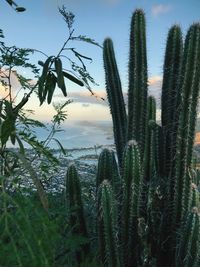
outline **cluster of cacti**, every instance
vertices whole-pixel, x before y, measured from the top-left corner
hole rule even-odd
[[[145,25],[145,18],[142,10],[136,10],[133,15],[131,25],[129,70],[128,115],[126,113],[122,90],[113,47],[111,39],[106,39],[103,47],[106,78],[106,87],[113,123],[114,136],[119,167],[119,172],[113,152],[105,149],[100,156],[99,160],[96,187],[97,213],[97,231],[98,261],[105,266],[119,267],[195,267],[200,266],[200,247],[199,192],[195,184],[199,179],[199,175],[193,168],[192,162],[193,142],[195,131],[195,123],[197,112],[197,105],[200,87],[200,24],[193,24],[189,29],[183,46],[181,28],[176,25],[171,28],[168,35],[165,60],[161,102],[162,113],[160,126],[156,121],[156,106],[155,99],[147,94],[147,71]]]

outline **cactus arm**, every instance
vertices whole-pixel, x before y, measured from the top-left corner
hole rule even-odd
[[[126,140],[127,115],[126,114],[125,105],[122,91],[121,84],[114,52],[113,44],[111,39],[107,38],[104,42],[103,47],[103,54],[105,74],[107,95],[110,107],[110,111],[112,116],[113,124],[114,137],[115,141],[119,164],[121,166],[122,162],[123,150],[125,146]]]
[[[175,164],[176,174],[174,196],[174,202],[173,215],[174,223],[178,225],[180,221],[182,209],[181,202],[183,191],[183,179],[186,179],[186,172],[190,164],[192,147],[193,143],[190,138],[189,134],[192,135],[194,128],[194,124],[191,124],[195,122],[193,115],[196,119],[196,113],[192,114],[191,111],[197,110],[196,109],[197,100],[191,100],[192,95],[197,98],[200,87],[200,82],[196,83],[197,80],[199,80],[200,72],[200,63],[199,59],[200,51],[200,37],[199,32],[200,28],[199,24],[195,24],[190,27],[186,37],[184,54],[182,74],[183,79],[182,86],[182,99],[180,115],[178,128],[177,141],[176,160]]]

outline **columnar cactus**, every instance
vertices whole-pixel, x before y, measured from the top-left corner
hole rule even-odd
[[[192,150],[195,131],[195,124],[197,111],[196,111],[199,92],[200,86],[200,24],[193,24],[190,28],[188,32],[186,37],[184,51],[183,60],[183,64],[181,72],[182,81],[181,82],[181,87],[182,97],[180,110],[180,114],[177,132],[177,141],[175,161],[175,180],[173,216],[174,223],[179,225],[181,220],[182,212],[182,202],[184,187],[188,183],[184,181],[187,179],[187,174],[188,170],[191,166],[192,154]]]
[[[177,123],[179,116],[180,104],[181,90],[179,89],[181,80],[180,72],[182,60],[183,46],[181,29],[178,25],[174,25],[169,31],[168,35],[166,48],[165,55],[165,59],[163,69],[163,82],[162,86],[161,107],[162,112],[161,117],[163,136],[162,152],[164,161],[165,163],[163,167],[163,175],[169,175],[170,171],[172,171],[173,165],[173,160],[175,152],[176,141]]]
[[[126,148],[124,153],[123,164],[123,174],[122,172],[123,186],[122,208],[121,217],[121,239],[123,250],[123,260],[124,266],[129,266],[132,261],[136,263],[137,262],[139,253],[138,252],[139,248],[137,232],[137,227],[138,221],[137,223],[139,212],[139,199],[141,188],[141,164],[140,155],[139,151],[138,146],[135,141],[129,141]]]
[[[103,222],[103,232],[105,240],[105,260],[104,264],[105,264],[111,267],[119,267],[120,265],[120,255],[119,250],[118,231],[119,233],[118,224],[118,220],[117,205],[111,186],[107,180],[103,180],[100,190],[101,212],[101,214]]]
[[[139,215],[138,219],[143,222],[145,232],[140,243],[144,245],[143,250],[143,264],[146,266],[175,266],[175,247],[179,245],[178,238],[180,231],[183,235],[183,228],[189,215],[190,209],[191,185],[192,181],[191,172],[192,150],[195,130],[196,110],[200,86],[200,24],[193,24],[190,28],[187,34],[183,51],[182,35],[180,27],[176,25],[171,28],[168,35],[164,67],[164,73],[162,89],[161,106],[162,110],[161,122],[161,126],[156,124],[156,115],[155,100],[151,97],[147,100],[147,73],[144,13],[140,10],[136,10],[133,15],[131,25],[129,69],[128,112],[127,137],[126,141],[133,138],[138,143],[141,157],[141,179],[142,183],[140,193],[140,203],[137,204],[139,209]],[[122,246],[125,251],[129,245],[125,234],[128,230],[121,234],[125,241]],[[108,84],[107,79],[113,75],[114,68],[108,69],[106,69],[106,83]],[[127,223],[130,219],[130,214],[128,208],[123,217]],[[111,108],[111,113],[113,118],[112,107],[114,104],[113,100],[108,97]],[[120,164],[122,175],[124,170],[123,164]],[[139,262],[133,262],[131,263],[139,266]],[[104,54],[108,48],[104,45]],[[107,95],[111,89],[107,86]],[[198,215],[192,215],[197,221]],[[195,264],[188,259],[188,264]],[[136,229],[135,233],[136,239],[138,234]],[[114,135],[116,144],[117,144],[116,135]],[[104,57],[105,66],[107,58]],[[116,57],[113,52],[112,57]],[[196,222],[195,229],[198,225]]]
[[[120,179],[118,171],[118,167],[116,162],[114,153],[113,151],[108,149],[104,149],[101,153],[99,157],[98,164],[96,179],[96,188],[97,210],[97,229],[98,235],[99,253],[99,257],[101,262],[105,262],[106,256],[106,243],[104,229],[104,221],[102,215],[102,204],[100,188],[103,181],[105,181],[105,180],[111,184],[115,195],[116,195],[120,188]]]
[[[75,166],[71,165],[68,169],[67,171],[66,178],[66,191],[67,203],[69,215],[69,223],[72,229],[72,233],[76,235],[79,235],[83,237],[88,238],[88,233],[86,225],[86,222],[84,214],[83,206],[79,176]],[[89,244],[86,244],[82,246],[83,255],[82,253],[78,251],[76,252],[77,260],[80,261],[89,251]]]
[[[129,66],[129,78],[128,101],[128,121],[127,140],[131,140],[133,139],[137,141],[140,147],[142,156],[144,151],[145,129],[146,112],[147,96],[147,64],[146,41],[146,30],[145,19],[143,10],[138,9],[134,13],[131,20],[130,41]]]
[[[183,48],[180,26],[175,25],[171,28],[168,35],[164,67],[164,75],[162,89],[162,110],[161,126],[156,123],[156,105],[155,100],[152,96],[147,97],[147,72],[145,22],[143,10],[136,10],[133,15],[131,23],[129,70],[128,113],[127,118],[120,80],[113,47],[111,39],[105,39],[103,50],[106,79],[106,88],[112,116],[115,142],[119,168],[119,173],[114,153],[106,149],[101,153],[99,160],[96,185],[97,217],[97,233],[99,258],[103,266],[132,267],[195,267],[200,266],[200,224],[199,220],[200,200],[200,195],[194,182],[199,183],[199,174],[197,170],[193,170],[192,153],[195,130],[196,110],[200,87],[200,24],[193,24],[188,31]],[[68,177],[68,187],[71,192],[69,203],[81,202],[76,193],[82,194],[74,181],[76,176],[73,167],[67,175],[74,177],[72,180]],[[79,211],[79,221],[85,225],[83,213]]]
[[[123,152],[126,142],[126,136],[127,118],[122,90],[120,78],[116,62],[113,45],[112,40],[108,38],[104,42],[104,48],[103,53],[106,82],[107,94],[110,105],[110,110],[112,115],[113,125],[113,130],[114,134],[117,153],[120,167],[122,163]]]

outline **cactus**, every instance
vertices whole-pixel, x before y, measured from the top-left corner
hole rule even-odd
[[[198,98],[200,83],[200,24],[193,24],[190,28],[186,36],[184,52],[183,59],[183,66],[181,72],[182,81],[181,84],[181,90],[182,94],[181,107],[179,120],[177,132],[177,144],[175,162],[175,181],[173,216],[173,220],[174,226],[180,224],[182,213],[182,202],[184,187],[187,178],[187,171],[191,166],[192,154],[192,150],[195,130],[196,110]]]
[[[105,263],[109,265],[107,266],[114,267],[119,267],[120,265],[119,253],[118,248],[119,248],[118,239],[117,234],[118,236],[118,220],[117,209],[113,192],[112,193],[112,188],[108,181],[104,180],[102,183],[100,191],[101,209],[102,210],[101,214],[103,222],[103,227],[105,242]]]
[[[139,210],[138,211],[139,203],[139,198],[141,187],[141,169],[140,156],[138,146],[135,141],[129,141],[126,148],[124,153],[123,166],[123,172],[122,176],[123,182],[123,194],[122,201],[121,226],[121,235],[123,250],[123,258],[124,266],[130,266],[131,261],[132,262],[136,263],[138,259],[138,246],[137,225],[137,221]]]
[[[179,89],[179,87],[181,80],[180,72],[182,60],[183,46],[181,29],[178,25],[174,25],[169,31],[167,41],[165,56],[165,60],[163,68],[163,82],[162,86],[161,107],[162,112],[161,116],[161,120],[163,133],[163,142],[162,146],[163,160],[165,163],[163,167],[163,175],[168,176],[170,172],[173,168],[173,159],[175,155],[176,137],[176,133],[177,121],[179,117],[179,111],[181,92]]]
[[[176,25],[171,28],[168,35],[164,67],[164,75],[162,89],[162,120],[159,126],[156,121],[156,103],[153,97],[147,97],[147,71],[145,25],[144,11],[138,9],[133,14],[131,23],[129,71],[128,112],[127,116],[112,42],[110,38],[104,41],[103,53],[106,78],[106,87],[113,123],[114,136],[118,161],[118,166],[113,152],[106,149],[100,154],[96,179],[97,223],[97,246],[100,262],[103,266],[134,267],[197,267],[200,263],[200,224],[199,220],[200,200],[200,194],[195,183],[199,183],[199,175],[198,170],[193,170],[192,153],[195,130],[196,110],[200,87],[200,23],[193,24],[189,29],[183,47],[180,27]],[[78,201],[78,206],[82,207],[81,199],[77,198],[77,193],[81,194],[79,186],[74,181],[78,178],[73,178],[67,187],[72,191],[68,201],[74,205],[74,200]],[[79,217],[79,228],[82,221],[85,226],[83,211],[83,207],[76,213]],[[76,177],[74,169],[69,175]]]
[[[99,157],[98,164],[96,179],[96,189],[98,192],[98,189],[101,184],[104,180],[108,180],[111,184],[113,188],[114,192],[115,192],[119,191],[120,183],[120,177],[118,169],[118,166],[115,157],[114,151],[110,150],[106,148],[101,152]]]
[[[136,227],[133,236],[142,238],[137,244],[141,244],[139,261],[133,261],[132,265],[167,266],[175,266],[176,257],[174,248],[179,245],[179,234],[184,235],[183,230],[190,213],[191,184],[192,152],[195,126],[197,102],[200,86],[200,24],[193,24],[187,34],[183,52],[182,35],[180,27],[176,25],[171,28],[168,35],[164,67],[164,73],[162,89],[162,117],[161,126],[156,124],[156,115],[155,100],[151,97],[147,98],[147,73],[144,13],[140,10],[136,10],[132,16],[130,45],[128,105],[127,140],[135,139],[139,146],[141,158],[141,186],[139,194],[140,201],[135,202],[135,212],[139,210],[137,217],[143,224],[144,233],[141,235],[141,229]],[[122,217],[125,221],[120,226],[126,228],[122,232],[122,246],[127,256],[123,266],[131,266],[127,259],[133,247],[129,250],[128,232],[131,216],[130,210],[124,208]],[[116,67],[106,71],[106,83],[114,74]],[[192,266],[196,262],[190,259],[185,251],[182,255],[187,258],[186,262]],[[195,232],[198,227],[198,215],[193,213]],[[123,197],[128,199],[127,194],[131,195],[130,189],[123,191]],[[122,176],[127,169],[124,165],[120,164]],[[108,97],[111,110],[114,103],[112,99]],[[191,243],[194,235],[190,233]],[[108,47],[104,46],[104,55]],[[107,95],[111,89],[107,86]],[[116,146],[118,141],[114,135]],[[114,51],[111,57],[115,58]],[[104,56],[104,65],[107,59]],[[192,242],[191,249],[195,246]],[[125,105],[121,101],[119,105]],[[120,163],[122,157],[120,154]]]
[[[142,156],[144,151],[145,129],[146,112],[147,96],[147,65],[146,40],[145,19],[143,10],[137,9],[134,13],[131,20],[130,41],[129,66],[129,78],[128,101],[128,121],[127,140],[131,140],[133,139],[137,141],[140,147],[141,155]]]
[[[81,194],[81,189],[80,185],[79,176],[75,166],[71,165],[68,169],[67,171],[66,178],[66,188],[67,204],[69,211],[69,223],[71,227],[72,231],[72,234],[79,235],[85,238],[88,238],[88,234],[86,224],[86,222],[84,214],[83,205]],[[85,243],[87,244],[82,245],[82,253],[78,251],[76,253],[77,261],[80,262],[82,258],[84,258],[85,255],[89,253],[89,243]]]
[[[120,182],[117,163],[116,164],[115,156],[113,151],[108,149],[104,149],[101,153],[99,157],[98,164],[96,179],[96,188],[97,210],[97,229],[98,235],[99,253],[99,257],[101,262],[104,262],[106,257],[106,249],[105,244],[106,244],[104,232],[104,224],[103,219],[101,215],[102,211],[101,206],[101,198],[100,187],[104,180],[109,181],[112,186],[114,192],[116,195],[120,188]]]
[[[126,141],[134,139],[138,142],[142,155],[144,150],[145,129],[147,94],[147,69],[145,23],[144,12],[139,9],[133,13],[131,24],[130,44],[129,67],[128,113],[128,118],[127,118],[121,84],[116,62],[112,40],[108,38],[104,41],[103,50],[104,65],[106,81],[106,89],[110,107],[113,123],[114,135],[117,153],[120,167],[122,166],[123,151],[126,144]],[[138,69],[138,63],[140,66]]]
[[[115,57],[113,45],[112,40],[108,38],[104,42],[103,46],[104,46],[103,54],[104,62],[105,75],[106,81],[106,86],[107,94],[110,105],[110,109],[112,116],[113,124],[113,128],[115,141],[119,164],[121,167],[124,147],[126,143],[126,136],[127,118],[124,101],[121,84]]]

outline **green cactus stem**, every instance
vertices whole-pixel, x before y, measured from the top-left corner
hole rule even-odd
[[[122,201],[121,226],[121,235],[123,251],[124,266],[130,266],[138,261],[139,253],[139,247],[137,231],[137,227],[138,221],[137,222],[138,215],[139,199],[141,187],[141,170],[140,155],[138,146],[136,142],[131,140],[127,145],[124,153],[123,164],[123,172],[122,176],[123,182],[123,197]]]
[[[183,186],[185,184],[184,180],[187,179],[187,169],[190,168],[192,156],[192,152],[194,136],[196,115],[197,102],[199,93],[200,85],[200,24],[193,24],[188,31],[186,38],[183,59],[183,65],[181,73],[182,80],[181,87],[182,95],[181,106],[178,129],[177,139],[177,143],[175,163],[175,175],[176,173],[175,183],[173,209],[173,221],[174,225],[180,225],[180,220],[183,212],[182,208]]]
[[[128,101],[128,124],[127,139],[130,140],[134,139],[138,142],[140,149],[141,157],[143,157],[144,150],[145,130],[146,113],[147,97],[147,64],[146,41],[146,29],[144,13],[142,9],[137,9],[133,14],[131,22],[130,42],[129,65],[129,78]]]
[[[162,112],[161,117],[162,126],[164,139],[163,142],[163,152],[162,150],[164,161],[164,171],[163,175],[168,176],[172,167],[174,161],[172,160],[175,154],[176,134],[177,121],[179,116],[179,109],[181,93],[180,88],[180,72],[182,60],[183,46],[181,29],[178,25],[174,25],[169,31],[168,35],[166,48],[165,55],[165,59],[163,69],[163,82],[162,86],[161,107]]]
[[[101,186],[100,193],[101,191],[101,208],[102,212],[103,226],[105,242],[105,264],[111,267],[119,267],[120,265],[120,261],[118,247],[119,249],[118,233],[119,229],[118,228],[118,217],[117,208],[113,192],[111,186],[108,181],[104,180]]]
[[[80,182],[78,173],[75,166],[74,165],[70,165],[67,171],[66,178],[66,191],[67,203],[69,214],[69,223],[71,227],[73,236],[74,235],[78,235],[84,237],[84,238],[89,238],[85,219],[83,206]],[[89,239],[88,239],[88,243],[85,244],[81,246],[81,251],[76,251],[77,262],[79,262],[84,259],[85,255],[89,253]]]
[[[120,168],[122,163],[123,152],[126,142],[127,115],[126,114],[125,105],[121,85],[121,83],[116,62],[113,44],[111,39],[107,38],[104,42],[103,47],[103,54],[105,74],[106,86],[107,95],[110,107],[110,111],[112,116],[114,136],[119,164]]]

